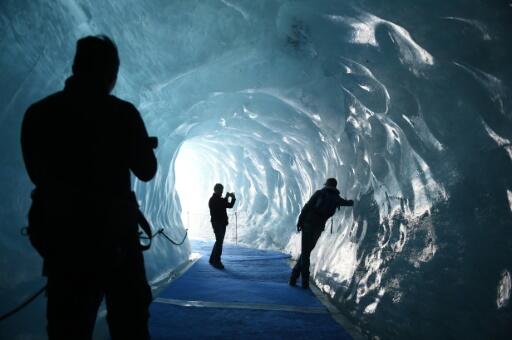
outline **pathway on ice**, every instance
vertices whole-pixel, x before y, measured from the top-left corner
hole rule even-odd
[[[153,339],[202,339],[206,338],[239,339],[351,339],[350,335],[336,322],[312,291],[300,288],[300,279],[298,287],[290,287],[287,282],[290,273],[289,256],[278,252],[265,251],[225,244],[222,259],[226,268],[222,270],[216,269],[209,265],[208,260],[212,242],[193,241],[193,247],[201,256],[185,273],[160,292],[151,305],[150,331]]]

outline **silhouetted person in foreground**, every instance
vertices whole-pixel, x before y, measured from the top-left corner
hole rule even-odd
[[[226,197],[222,198],[223,188],[223,184],[217,183],[214,187],[214,192],[212,196],[209,200],[209,206],[212,226],[216,237],[216,241],[213,247],[209,262],[213,266],[219,269],[223,269],[224,265],[222,264],[221,259],[224,238],[228,222],[228,218],[226,210],[228,208],[232,208],[236,200],[234,193],[226,193]],[[230,196],[232,200],[229,200]]]
[[[336,187],[337,183],[336,178],[329,178],[326,182],[324,188],[315,192],[309,200],[304,206],[299,216],[297,227],[297,231],[302,231],[301,250],[301,254],[298,259],[296,264],[292,270],[291,276],[288,283],[294,287],[298,278],[302,275],[302,288],[309,288],[309,277],[310,255],[316,244],[321,234],[325,228],[325,224],[328,219],[335,214],[336,210],[342,206],[353,206],[353,201],[344,199],[339,196],[339,192]]]
[[[156,174],[157,164],[152,148],[156,147],[156,139],[149,137],[140,114],[132,104],[109,94],[116,83],[119,64],[117,48],[109,38],[104,36],[89,36],[78,40],[71,76],[66,80],[64,89],[34,104],[27,110],[23,121],[21,141],[26,169],[35,187],[32,196],[28,232],[32,243],[44,259],[43,275],[47,276],[47,331],[50,339],[91,339],[98,309],[103,298],[106,298],[107,319],[112,339],[148,339],[148,309],[152,296],[146,277],[141,247],[139,243],[137,218],[139,210],[135,196],[131,189],[130,170],[142,181],[149,181]]]

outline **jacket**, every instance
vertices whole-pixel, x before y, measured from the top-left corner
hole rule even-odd
[[[137,204],[131,193],[130,171],[142,181],[148,181],[156,174],[157,162],[144,123],[137,109],[131,104],[112,95],[97,92],[93,86],[71,76],[66,82],[64,90],[55,93],[30,106],[26,112],[22,123],[21,140],[23,157],[28,174],[35,187],[32,197],[32,205],[29,214],[29,235],[33,244],[46,261],[91,263],[100,258],[108,257],[114,246],[128,246],[138,247],[138,239],[136,218]]]
[[[214,193],[210,199],[208,204],[210,209],[211,221],[214,225],[218,224],[226,226],[228,225],[228,218],[226,210],[228,208],[232,208],[236,200],[235,197],[231,199],[230,203],[227,198],[222,198],[219,194]]]
[[[303,207],[299,216],[297,225],[303,227],[309,227],[325,229],[325,224],[328,219],[333,216],[337,209],[342,206],[353,206],[353,200],[346,200],[339,196],[340,192],[336,188],[324,187],[323,189],[317,190]],[[327,213],[324,209],[326,206],[332,207]]]

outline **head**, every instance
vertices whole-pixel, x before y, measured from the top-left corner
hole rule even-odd
[[[102,35],[96,36],[89,36],[82,38],[77,41],[76,52],[72,68],[73,74],[76,77],[94,85],[106,93],[110,93],[114,87],[117,79],[117,74],[119,67],[119,60],[117,48],[113,41],[106,36]]]
[[[334,178],[328,178],[325,183],[325,187],[329,188],[336,189],[337,185],[337,180]]]
[[[214,189],[214,193],[219,194],[217,195],[222,195],[223,191],[223,185],[219,183],[217,183],[216,185],[215,183]]]

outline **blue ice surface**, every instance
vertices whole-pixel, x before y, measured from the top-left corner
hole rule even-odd
[[[290,273],[289,256],[280,252],[259,250],[253,248],[239,247],[232,244],[225,244],[222,259],[225,266],[224,270],[215,269],[208,262],[212,242],[193,242],[193,248],[199,250],[202,256],[194,265],[180,277],[171,283],[158,297],[189,301],[224,302],[233,302],[253,304],[284,305],[296,307],[312,307],[323,308],[326,313],[318,314],[287,311],[239,309],[222,308],[222,304],[218,307],[185,307],[156,302],[151,305],[150,331],[153,339],[203,339],[207,338],[230,339],[351,339],[350,335],[338,324],[333,319],[311,291],[298,287],[290,287],[287,282]]]

